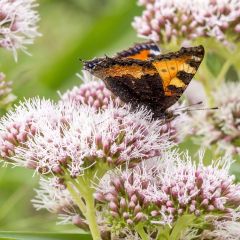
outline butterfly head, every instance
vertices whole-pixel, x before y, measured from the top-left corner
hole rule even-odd
[[[112,59],[106,56],[101,58],[96,58],[92,60],[88,61],[84,61],[83,64],[83,69],[89,72],[93,75],[103,80],[104,80],[105,76],[105,71],[106,69],[113,60],[110,60]]]
[[[84,67],[83,65],[84,70],[86,70],[90,72],[93,72],[99,64],[100,63],[103,61],[103,58],[95,58],[95,59],[88,61],[84,61]]]

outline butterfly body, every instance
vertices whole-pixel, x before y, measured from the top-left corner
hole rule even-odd
[[[204,56],[204,49],[202,46],[187,48],[181,48],[180,51],[165,54],[161,54],[157,47],[154,43],[147,43],[143,44],[138,44],[128,50],[118,53],[117,56],[112,58],[108,57],[95,59],[84,63],[84,68],[97,77],[103,80],[109,89],[124,102],[130,103],[134,109],[138,106],[145,106],[153,112],[155,118],[162,118],[166,113],[166,109],[175,104],[186,88],[195,74]]]

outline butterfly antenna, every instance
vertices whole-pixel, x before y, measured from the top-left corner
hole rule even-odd
[[[201,105],[204,103],[201,101],[196,103],[195,103],[188,106],[178,108],[177,107],[174,111],[175,114],[173,115],[177,115],[176,116],[180,114],[180,113],[184,113],[196,111],[202,111],[213,110],[217,110],[220,108],[218,107],[202,108],[189,108],[195,106]]]
[[[201,101],[199,101],[199,102],[191,104],[190,105],[177,108],[174,110],[181,110],[188,109],[190,107],[201,105],[204,103]]]
[[[185,112],[199,111],[210,110],[217,110],[220,108],[218,107],[213,107],[209,108],[204,108],[190,109],[186,109]]]

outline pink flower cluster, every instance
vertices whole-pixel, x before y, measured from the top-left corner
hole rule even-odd
[[[0,47],[4,48],[13,52],[15,60],[17,60],[17,54],[16,50],[20,49],[26,52],[26,45],[32,44],[35,37],[40,35],[37,30],[37,24],[39,20],[38,13],[34,10],[37,6],[34,0],[1,0],[0,3]]]
[[[47,118],[52,114],[54,115],[53,109],[50,109],[51,103],[50,101],[46,101],[45,100],[43,104],[39,99],[36,99],[32,101],[27,101],[16,108],[15,111],[9,111],[8,114],[1,119],[0,130],[0,151],[1,157],[5,158],[6,160],[10,160],[10,156],[11,157],[15,155],[15,149],[19,146],[23,146],[24,144],[29,138],[34,136],[36,132],[36,127],[35,125],[39,119],[44,117]],[[36,112],[36,108],[38,111]]]
[[[83,80],[83,84],[82,84],[78,87],[76,86],[71,90],[66,91],[63,95],[60,96],[62,101],[65,102],[72,102],[78,104],[84,104],[92,107],[97,110],[102,109],[106,109],[110,102],[111,102],[117,105],[120,105],[121,103],[120,99],[116,97],[109,91],[101,80],[96,78],[96,77],[91,76],[88,72],[84,71],[83,70],[83,74],[81,78]]]
[[[161,134],[161,121],[151,121],[151,115],[147,112],[143,110],[135,112],[130,111],[129,107],[113,107],[112,103],[103,112],[96,112],[94,108],[84,105],[79,105],[61,102],[57,105],[49,101],[36,99],[24,103],[11,112],[2,119],[0,128],[1,140],[1,156],[12,162],[16,165],[25,166],[36,169],[39,173],[53,173],[61,176],[67,169],[72,178],[82,174],[86,168],[92,167],[99,162],[105,163],[109,166],[117,166],[127,162],[134,165],[140,161],[151,157],[158,156],[162,150],[171,146],[168,140],[168,134]]]
[[[204,166],[201,159],[197,166],[187,155],[184,158],[176,152],[166,152],[160,159],[158,167],[155,163],[147,162],[139,165],[131,171],[127,170],[123,172],[114,173],[109,177],[103,181],[95,196],[101,207],[105,209],[104,211],[107,223],[113,226],[116,231],[125,228],[133,230],[137,223],[144,223],[147,229],[156,230],[159,225],[166,226],[174,226],[179,217],[187,214],[191,214],[195,215],[196,219],[205,221],[205,217],[215,215],[215,219],[219,218],[221,219],[228,218],[240,204],[240,185],[234,183],[234,177],[228,174],[230,163],[229,159],[223,159],[208,166]]]
[[[7,82],[5,78],[6,78],[4,73],[0,72],[0,108],[4,108],[6,107],[14,101],[16,97],[12,94],[12,90],[11,85],[12,87],[12,82]]]
[[[194,0],[179,1],[177,0],[139,0],[139,4],[145,7],[141,17],[135,17],[135,18],[132,24],[138,33],[138,35],[161,43],[167,43],[173,40],[181,41],[188,40],[192,40],[201,37],[212,37],[226,44],[230,41],[238,41],[240,32],[240,7],[239,0],[204,0],[206,1]]]
[[[234,155],[239,154],[240,150],[239,144],[240,138],[240,128],[239,124],[240,118],[240,96],[239,98],[240,84],[233,82],[223,84],[220,88],[213,92],[213,96],[214,104],[220,109],[213,111],[204,111],[200,112],[189,115],[190,116],[188,125],[192,128],[192,135],[197,142],[204,146],[208,147],[212,146],[216,146],[218,152],[227,152]]]
[[[32,202],[34,207],[38,210],[45,209],[52,213],[59,215],[59,219],[61,224],[72,223],[82,229],[89,230],[86,221],[83,216],[80,210],[74,201],[72,197],[65,186],[60,182],[58,178],[47,179],[41,178],[39,183],[40,187],[36,191],[36,195]]]

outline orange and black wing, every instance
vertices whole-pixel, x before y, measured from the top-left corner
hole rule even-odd
[[[157,45],[153,42],[148,42],[144,43],[140,43],[136,44],[132,47],[128,49],[121,52],[117,53],[116,57],[118,58],[122,58],[135,59],[145,61],[155,57],[156,56],[160,55],[160,51]]]
[[[164,111],[171,106],[176,103],[183,93],[189,84],[196,73],[203,59],[204,55],[204,50],[203,46],[196,46],[198,47],[181,48],[180,51],[159,55],[155,59],[151,60],[152,64],[157,70],[162,84],[164,95],[160,93],[159,100],[162,99],[160,105],[156,104],[153,104],[152,109],[156,116],[161,115],[161,112]]]
[[[103,80],[110,91],[111,91],[123,101],[127,103],[131,103],[133,107],[137,107],[139,105],[143,105],[148,106],[153,100],[153,95],[156,94],[155,99],[159,98],[159,93],[164,95],[163,89],[159,75],[157,69],[153,66],[151,62],[147,61],[143,61],[135,59],[117,58],[109,58],[107,57],[103,59],[97,59],[92,61],[88,61],[84,63],[84,69],[88,71],[97,77]]]
[[[181,95],[184,91],[196,73],[198,68],[202,61],[204,56],[204,49],[202,45],[197,47],[183,48],[182,47],[180,51],[166,54],[157,56],[152,62],[153,65],[157,70],[160,76],[163,86],[166,97],[167,96]]]
[[[124,102],[131,103],[133,107],[138,106],[146,106],[153,111],[155,117],[163,117],[167,108],[174,104],[177,101],[184,91],[196,72],[203,58],[204,50],[202,46],[191,48],[183,48],[177,52],[161,55],[157,55],[153,57],[147,57],[148,60],[144,60],[140,59],[139,54],[146,57],[146,53],[143,54],[143,47],[135,52],[131,49],[118,54],[118,56],[113,58],[106,57],[104,58],[98,58],[84,63],[84,68],[104,81],[107,87]]]

